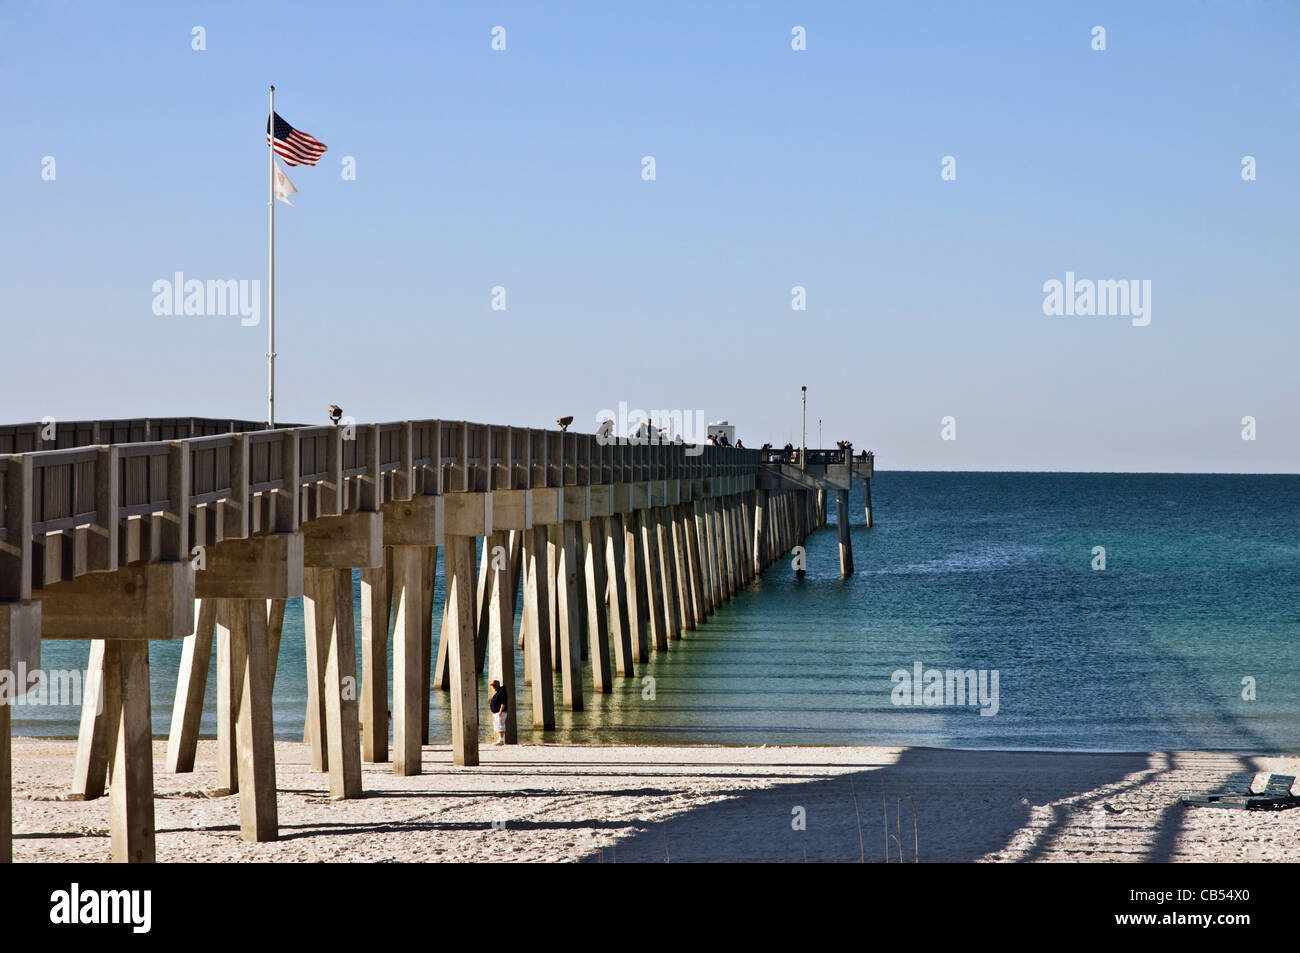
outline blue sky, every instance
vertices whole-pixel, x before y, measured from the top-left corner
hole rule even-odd
[[[1300,4],[1251,2],[993,4],[771,3],[0,3],[0,171],[4,200],[0,421],[187,414],[260,418],[265,412],[265,330],[227,316],[155,316],[152,283],[165,278],[266,280],[267,84],[277,84],[277,112],[330,147],[319,167],[293,169],[296,208],[277,208],[278,417],[320,423],[330,402],[362,421],[436,416],[541,427],[568,413],[589,431],[600,408],[682,409],[732,421],[747,444],[799,442],[800,385],[809,385],[810,442],[850,438],[889,468],[1300,471],[1298,292]],[[1151,319],[1043,315],[1044,281],[1078,278],[1151,280]],[[807,311],[791,310],[793,286],[807,288]],[[941,440],[941,418],[956,417],[957,440]],[[1258,180],[1241,180],[1244,155],[1256,157]],[[806,28],[807,51],[791,50],[792,27]],[[956,157],[957,180],[940,179],[945,155]],[[506,51],[490,49],[495,25],[506,27]],[[655,156],[657,180],[641,179],[644,155]],[[1090,48],[1095,25],[1106,27],[1106,51]],[[1256,418],[1257,440],[1241,440],[1244,416]],[[490,309],[496,285],[506,287],[506,311]],[[192,27],[204,27],[206,50],[192,50]],[[56,159],[56,179],[41,179],[44,156]],[[343,157],[355,158],[356,180],[341,177]]]

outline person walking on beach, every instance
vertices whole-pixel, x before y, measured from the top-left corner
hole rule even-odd
[[[505,737],[507,712],[508,708],[508,699],[507,692],[499,680],[492,680],[491,685],[493,692],[489,702],[489,707],[493,717],[493,728],[497,735],[494,745],[498,746],[506,744]]]

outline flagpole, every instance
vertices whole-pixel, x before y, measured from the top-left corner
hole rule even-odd
[[[269,160],[269,186],[268,197],[269,219],[269,275],[268,298],[269,330],[268,370],[268,427],[273,430],[275,426],[275,232],[275,185],[274,116],[274,95],[275,87],[270,85],[270,106],[268,146]]]

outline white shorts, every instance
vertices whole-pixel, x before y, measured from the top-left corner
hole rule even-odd
[[[506,714],[505,710],[492,714],[494,731],[501,733],[506,730]]]

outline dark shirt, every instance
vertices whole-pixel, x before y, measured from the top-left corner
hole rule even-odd
[[[503,686],[496,691],[492,696],[489,703],[490,711],[494,714],[508,709],[507,695],[506,690]]]

